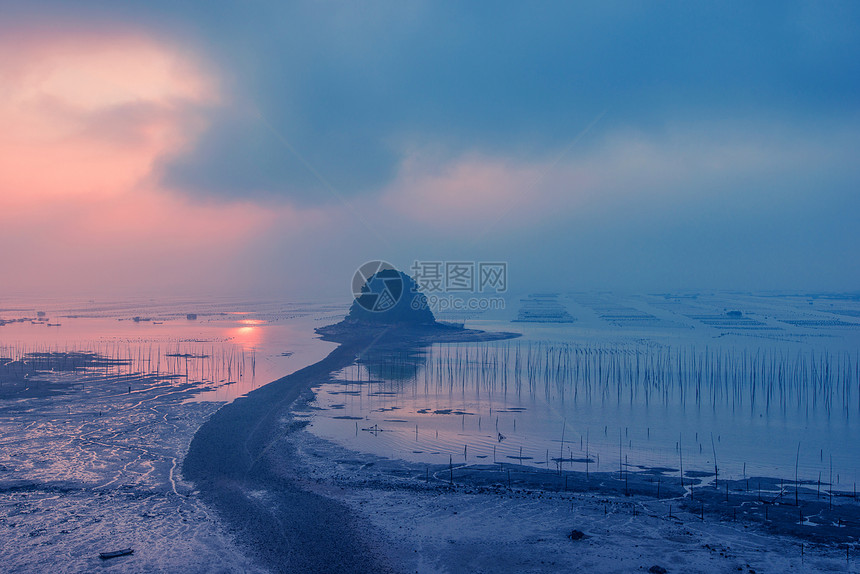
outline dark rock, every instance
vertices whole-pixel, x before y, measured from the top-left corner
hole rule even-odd
[[[345,320],[350,323],[357,323],[431,325],[435,323],[435,318],[423,293],[419,292],[417,285],[409,275],[395,269],[381,269],[370,277],[361,288],[361,294],[356,297]]]
[[[575,541],[585,538],[585,534],[581,531],[574,529],[567,536],[570,540]]]
[[[650,568],[649,568],[648,572],[652,574],[667,574],[667,569],[658,565],[655,565]]]
[[[346,344],[369,343],[376,348],[394,343],[401,348],[406,341],[417,345],[443,342],[471,342],[507,339],[520,336],[516,333],[488,333],[476,330],[466,329],[462,325],[436,321],[424,294],[419,291],[416,282],[408,275],[391,267],[378,269],[360,286],[353,285],[355,298],[346,317],[342,322],[314,329],[324,340]]]

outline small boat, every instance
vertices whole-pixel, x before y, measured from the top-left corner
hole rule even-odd
[[[103,552],[99,554],[99,557],[104,560],[129,555],[130,555],[135,551],[131,548],[124,549],[110,552]]]

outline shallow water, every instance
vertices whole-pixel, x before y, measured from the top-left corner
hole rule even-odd
[[[661,297],[622,298],[602,295],[561,299],[577,321],[569,324],[525,324],[496,320],[470,321],[467,325],[494,330],[521,330],[523,338],[515,341],[468,345],[442,345],[384,356],[366,356],[338,375],[338,382],[319,386],[310,429],[317,435],[358,451],[426,463],[482,464],[496,461],[575,470],[612,471],[624,466],[655,466],[714,473],[715,457],[720,478],[775,476],[794,479],[796,461],[799,478],[826,483],[832,480],[837,489],[852,491],[860,468],[860,447],[856,440],[860,414],[859,323],[850,315],[858,304],[850,300],[833,304],[793,297],[701,296],[691,301],[669,301]],[[737,307],[744,310],[742,318],[725,313]]]
[[[335,345],[318,340],[313,331],[319,324],[340,320],[343,306],[324,303],[295,304],[278,302],[231,300],[212,302],[186,301],[135,301],[83,302],[56,300],[17,302],[3,301],[0,319],[25,319],[0,326],[0,357],[21,358],[29,353],[83,351],[121,361],[113,373],[148,375],[182,376],[183,381],[198,384],[200,390],[192,400],[227,402],[324,357]]]

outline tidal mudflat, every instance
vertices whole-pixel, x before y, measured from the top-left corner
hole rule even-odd
[[[672,572],[783,572],[856,571],[858,522],[853,434],[858,405],[856,302],[741,296],[671,297],[545,294],[527,299],[529,314],[466,318],[466,325],[491,332],[520,331],[523,337],[455,339],[379,346],[321,341],[313,330],[343,317],[343,307],[221,304],[189,314],[188,305],[46,312],[45,318],[18,308],[3,315],[27,319],[4,324],[0,389],[3,556],[11,570],[27,571],[63,560],[66,572],[96,569],[212,571],[557,571],[630,572],[658,566]],[[103,561],[98,553],[133,547],[134,554]]]
[[[54,571],[81,572],[106,567],[119,571],[262,571],[238,548],[215,514],[196,497],[193,485],[181,476],[181,463],[195,432],[222,404],[274,378],[271,372],[287,373],[297,361],[314,361],[329,345],[292,334],[311,331],[316,320],[330,312],[322,307],[278,306],[244,302],[208,303],[181,302],[169,305],[121,302],[111,304],[44,302],[7,305],[1,316],[11,321],[0,327],[0,527],[3,571],[33,571],[48,568]],[[102,561],[100,553],[133,548],[132,554]],[[279,333],[274,345],[269,334]]]
[[[101,566],[100,553],[133,547],[135,555],[116,559],[121,569],[163,570],[182,565],[198,572],[222,564],[235,569],[251,568],[218,527],[206,508],[191,494],[191,487],[180,478],[176,467],[197,427],[219,406],[210,402],[182,403],[198,390],[194,384],[143,375],[98,373],[98,356],[92,356],[73,371],[48,373],[34,371],[25,397],[0,401],[2,428],[2,461],[0,465],[2,552],[5,571],[31,571],[42,568],[71,572],[91,571]],[[61,353],[41,357],[44,367],[69,361],[69,355]],[[15,365],[0,367],[6,387],[13,385],[6,376]]]

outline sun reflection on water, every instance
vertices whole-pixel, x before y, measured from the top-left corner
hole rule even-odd
[[[253,351],[259,348],[263,341],[263,330],[258,325],[265,323],[262,321],[249,325],[243,323],[247,322],[242,320],[243,326],[226,329],[226,335],[227,339],[232,341],[244,351]]]

